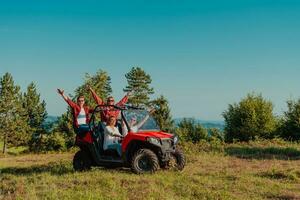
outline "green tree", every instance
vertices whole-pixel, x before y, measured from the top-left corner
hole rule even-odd
[[[15,85],[12,75],[7,72],[0,80],[0,134],[3,140],[3,153],[6,153],[9,144],[14,146],[23,145],[27,143],[29,138],[28,131],[29,128],[27,123],[28,119],[25,111],[22,106],[22,95],[20,91],[20,87]]]
[[[174,120],[172,119],[171,112],[168,101],[167,100],[164,96],[160,96],[160,97],[151,102],[151,105],[155,107],[156,109],[154,113],[153,112],[153,116],[157,122],[161,130],[168,132],[170,132],[174,130]]]
[[[74,145],[74,141],[75,135],[73,124],[72,112],[70,108],[68,108],[67,112],[65,112],[60,118],[59,116],[57,127],[53,130],[56,132],[64,133],[63,134],[63,136],[66,142],[66,146],[68,149],[72,147]]]
[[[31,150],[32,145],[30,144],[34,144],[39,143],[41,136],[41,134],[45,133],[45,131],[43,125],[45,121],[47,116],[46,105],[45,101],[41,101],[40,96],[37,91],[36,86],[33,82],[28,85],[26,93],[24,93],[23,100],[23,107],[28,117],[28,123],[30,127],[31,139],[29,142],[29,146]]]
[[[154,94],[154,90],[150,85],[152,82],[151,76],[145,72],[142,68],[138,67],[133,67],[130,72],[128,72],[125,76],[127,80],[128,84],[124,90],[124,92],[128,92],[133,91],[133,93],[130,97],[128,101],[128,103],[133,105],[136,106],[144,106],[149,104],[150,96],[150,95]]]
[[[88,89],[88,87],[90,87],[96,92],[99,97],[103,99],[107,99],[107,97],[111,95],[112,91],[111,85],[111,79],[107,72],[106,72],[102,70],[98,70],[95,75],[88,74],[88,73],[85,75],[85,79],[83,84],[77,88],[76,87],[75,93],[74,100],[76,100],[78,96],[82,95],[86,98],[85,99],[86,104],[92,107],[95,107],[96,105],[91,95],[91,93]]]
[[[252,94],[248,94],[246,98],[242,99],[241,102],[229,105],[228,110],[223,113],[223,117],[225,118],[225,140],[229,142],[236,140],[243,141],[247,141],[252,140],[258,137],[261,138],[268,138],[272,137],[274,132],[276,128],[276,119],[273,113],[273,105],[271,101],[266,100],[260,95]]]
[[[287,101],[288,111],[287,110],[284,114],[284,117],[282,121],[282,125],[281,127],[280,134],[284,139],[293,140],[300,140],[300,99],[296,101],[291,100]]]
[[[202,140],[207,140],[208,138],[208,134],[207,130],[200,124],[198,122],[197,124],[195,119],[192,119],[184,118],[178,125],[176,132],[183,141],[189,141],[195,143],[199,142]]]

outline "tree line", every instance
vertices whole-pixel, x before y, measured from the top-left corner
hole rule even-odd
[[[287,140],[300,141],[300,99],[297,101],[291,100],[287,101],[288,109],[283,116],[275,116],[273,103],[265,98],[260,94],[250,93],[238,103],[230,104],[223,114],[225,125],[224,130],[214,128],[206,129],[194,119],[183,119],[179,124],[175,124],[172,118],[170,107],[167,99],[162,95],[155,99],[151,98],[155,91],[151,85],[152,81],[152,77],[139,67],[133,67],[125,76],[127,83],[123,90],[125,92],[134,91],[128,102],[130,104],[141,107],[155,107],[156,111],[153,115],[161,129],[164,131],[175,133],[180,136],[181,140],[196,143],[202,140],[210,141],[215,139],[226,142],[245,141],[255,140],[261,138],[265,139],[280,138]],[[20,86],[16,85],[11,74],[7,73],[0,78],[0,138],[3,143],[3,152],[4,154],[9,146],[27,146],[30,151],[38,152],[41,151],[53,151],[69,149],[73,146],[75,135],[73,129],[71,109],[69,109],[54,123],[46,123],[47,117],[46,102],[41,99],[40,95],[37,91],[37,85],[33,82],[28,85],[26,91],[22,94]],[[105,99],[111,95],[113,91],[111,87],[111,79],[108,73],[102,70],[98,70],[94,75],[88,74],[85,75],[83,84],[77,87],[71,97],[75,100],[78,96],[83,95],[87,104],[92,107],[97,106],[86,88],[91,86],[101,98]]]
[[[73,129],[71,108],[70,108],[54,123],[46,123],[47,116],[46,105],[45,101],[41,100],[40,95],[37,91],[37,86],[33,82],[28,85],[26,92],[22,93],[20,86],[16,85],[10,73],[5,73],[0,80],[0,138],[3,142],[3,152],[4,154],[9,146],[27,146],[29,150],[34,152],[64,150],[72,147],[74,142],[75,134]],[[141,67],[133,67],[125,76],[128,84],[123,88],[124,92],[133,91],[133,93],[129,99],[128,103],[135,106],[144,107],[155,107],[156,109],[154,116],[162,130],[167,131],[173,130],[174,125],[167,99],[162,95],[155,99],[151,99],[155,89],[151,87],[152,80],[150,75],[145,72]],[[91,86],[101,98],[105,99],[112,94],[111,79],[107,72],[100,70],[93,75],[86,73],[83,84],[79,86],[75,89],[74,94],[69,95],[75,100],[79,96],[83,95],[87,104],[94,108],[96,105],[87,88]]]

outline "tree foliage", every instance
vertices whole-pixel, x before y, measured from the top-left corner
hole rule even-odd
[[[138,67],[133,67],[130,72],[128,72],[125,76],[127,80],[128,85],[125,87],[124,92],[126,92],[133,91],[133,95],[129,98],[128,103],[133,105],[136,106],[144,106],[149,104],[150,99],[150,95],[154,94],[154,90],[150,85],[152,82],[151,76],[145,72],[142,68]]]
[[[0,80],[0,134],[2,138],[4,143],[3,148],[3,153],[5,153],[7,149],[8,145],[12,145],[16,146],[25,144],[28,142],[29,138],[28,132],[29,128],[28,123],[28,119],[25,111],[22,105],[22,95],[20,91],[20,87],[15,85],[12,75],[7,72]]]
[[[31,138],[28,144],[30,149],[35,148],[37,148],[38,144],[39,144],[41,139],[41,135],[45,133],[47,131],[45,131],[43,126],[47,117],[46,105],[45,101],[41,101],[40,96],[37,91],[36,86],[33,82],[28,85],[27,90],[24,94],[23,96],[22,103],[28,119],[28,124],[30,128],[29,133],[29,134]],[[34,146],[30,145],[34,144]]]
[[[247,141],[252,140],[258,137],[263,138],[271,138],[276,127],[276,120],[273,114],[273,106],[272,102],[264,99],[262,95],[248,94],[246,98],[242,99],[238,104],[230,104],[227,110],[222,114],[225,119],[225,137],[226,141],[231,142],[235,140],[243,141]]]
[[[28,116],[28,123],[33,130],[34,132],[38,132],[42,131],[43,127],[42,127],[44,122],[47,117],[46,105],[45,100],[41,101],[40,96],[37,91],[36,86],[33,82],[28,85],[26,94],[25,92],[23,98],[23,106]]]
[[[160,97],[156,99],[151,102],[151,105],[155,107],[156,109],[153,115],[159,126],[162,131],[170,132],[174,130],[174,120],[172,119],[171,112],[168,101],[167,100],[164,96],[160,96]]]
[[[300,99],[296,101],[291,100],[287,101],[288,110],[284,113],[284,117],[282,121],[281,126],[280,134],[284,139],[293,140],[300,140]]]
[[[111,79],[107,72],[106,72],[102,70],[98,70],[95,75],[93,75],[86,73],[84,83],[80,86],[76,88],[75,93],[74,100],[76,100],[78,96],[83,95],[85,98],[85,103],[91,107],[95,107],[97,105],[96,104],[93,99],[89,90],[88,89],[89,86],[94,89],[98,96],[102,98],[103,100],[107,99],[107,97],[111,95],[112,91],[111,85]]]
[[[200,124],[198,122],[197,124],[195,119],[192,119],[184,118],[178,125],[176,132],[183,141],[187,141],[195,143],[199,142],[202,140],[207,140],[208,138],[208,134],[207,130]]]
[[[216,128],[209,128],[208,131],[210,138],[211,139],[217,139],[221,141],[224,141],[224,134],[220,129]]]

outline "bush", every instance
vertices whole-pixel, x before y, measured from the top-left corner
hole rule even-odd
[[[220,129],[214,128],[210,128],[209,130],[208,128],[209,137],[210,135],[209,139],[210,141],[217,140],[224,141],[224,134]]]
[[[43,146],[42,138],[42,134],[41,134],[35,133],[37,134],[32,134],[31,138],[28,143],[29,149],[29,151],[34,152],[38,152],[42,151],[44,144]]]
[[[300,139],[300,99],[297,101],[288,101],[287,103],[288,107],[288,111],[284,113],[284,117],[281,128],[280,129],[280,134],[282,138],[289,140],[299,141]]]
[[[45,134],[41,134],[37,136],[33,136],[29,143],[29,150],[33,152],[38,152],[57,151],[61,151],[66,150],[66,141],[60,132],[54,132],[53,133]]]
[[[53,133],[52,133],[45,138],[45,150],[48,151],[62,151],[66,149],[66,142],[64,138],[61,133],[55,132]]]
[[[260,95],[248,94],[246,98],[242,99],[240,103],[231,105],[230,103],[228,110],[223,113],[223,117],[225,118],[225,140],[228,142],[233,142],[234,140],[243,141],[248,141],[253,140],[256,138],[272,138],[274,132],[276,128],[276,120],[273,114],[273,105],[271,101],[266,100]]]
[[[191,142],[196,143],[202,140],[207,140],[208,138],[208,134],[206,129],[202,127],[199,123],[196,123],[195,119],[183,119],[178,125],[177,129],[176,130],[177,135],[179,135],[180,139],[184,141],[188,141]]]

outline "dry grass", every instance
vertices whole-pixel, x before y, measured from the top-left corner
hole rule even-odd
[[[270,199],[300,199],[300,159],[276,159],[276,157],[264,159],[258,159],[254,157],[241,158],[237,156],[221,152],[202,152],[200,151],[194,154],[189,153],[187,157],[188,161],[187,167],[183,172],[169,171],[160,171],[153,175],[146,175],[140,176],[133,174],[127,169],[121,169],[111,170],[100,168],[96,168],[91,171],[82,173],[76,173],[72,170],[71,161],[73,153],[33,155],[11,156],[0,159],[1,182],[0,183],[0,199],[28,199],[32,200],[37,199],[130,199],[134,200],[155,199]]]

